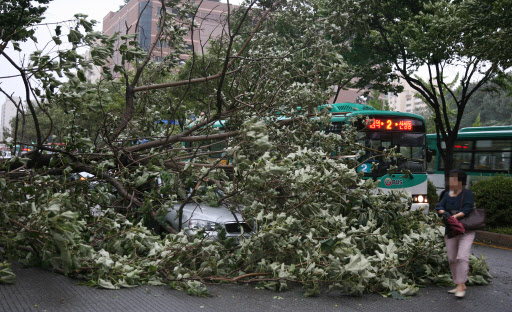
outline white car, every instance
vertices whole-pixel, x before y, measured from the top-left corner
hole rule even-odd
[[[248,236],[253,233],[252,227],[244,220],[240,214],[236,212],[231,212],[226,206],[212,207],[204,203],[199,204],[195,203],[188,203],[183,207],[182,226],[181,228],[186,230],[186,234],[193,235],[200,229],[204,228],[205,232],[209,239],[216,239],[220,230],[225,229],[226,233],[226,238],[233,237],[238,237],[241,235]],[[179,216],[178,212],[181,205],[177,204],[167,210],[166,220],[177,230],[179,229]]]

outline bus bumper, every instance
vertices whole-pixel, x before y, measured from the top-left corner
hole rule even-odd
[[[419,211],[423,212],[421,213],[428,214],[429,210],[429,204],[427,203],[413,203],[411,207],[411,211],[421,210]]]

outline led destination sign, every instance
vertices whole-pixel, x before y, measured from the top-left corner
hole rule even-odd
[[[385,118],[376,118],[368,119],[367,122],[366,130],[383,131],[405,131],[409,132],[418,131],[424,131],[424,127],[422,122],[418,120],[413,119],[393,118],[394,117],[389,118],[383,117]]]
[[[369,129],[390,130],[411,131],[412,131],[413,126],[412,125],[412,120],[404,120],[394,121],[390,119],[385,120],[377,119],[372,119],[369,124],[368,127]]]

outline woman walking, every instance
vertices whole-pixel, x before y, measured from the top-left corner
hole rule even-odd
[[[471,249],[475,236],[475,231],[466,231],[464,235],[459,235],[449,238],[446,234],[445,238],[449,265],[453,280],[457,287],[447,292],[454,294],[457,298],[462,298],[465,296],[469,267],[469,260],[471,253]],[[466,172],[460,170],[451,170],[449,174],[449,192],[447,192],[436,206],[436,209],[439,215],[449,213],[453,218],[460,219],[468,215],[472,212],[474,205],[474,197],[470,190],[465,189],[467,178]]]

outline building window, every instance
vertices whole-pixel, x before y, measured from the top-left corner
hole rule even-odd
[[[146,51],[149,49],[151,38],[152,14],[152,2],[147,3],[143,3],[139,3],[139,11],[140,17],[139,24],[139,28],[138,30],[139,34],[138,38],[140,47]]]
[[[162,48],[167,48],[167,42],[165,41],[161,41],[159,40],[157,44],[157,47]]]

